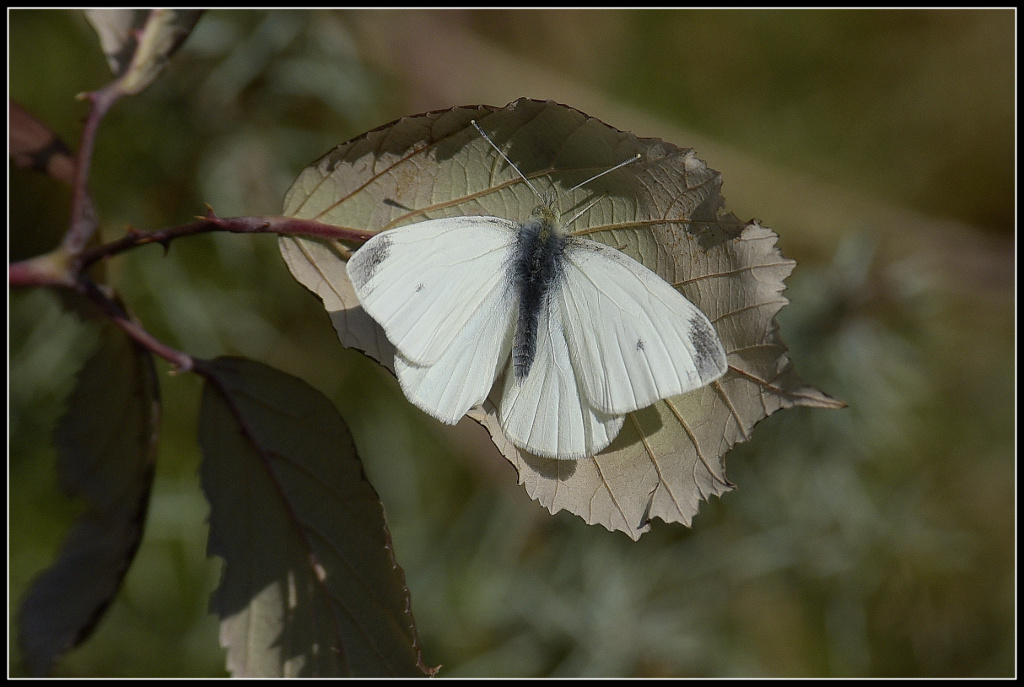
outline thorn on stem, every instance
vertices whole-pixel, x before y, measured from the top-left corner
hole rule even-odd
[[[217,226],[223,226],[223,220],[215,212],[210,204],[206,204],[206,213],[202,216],[196,216],[197,219],[209,222]]]

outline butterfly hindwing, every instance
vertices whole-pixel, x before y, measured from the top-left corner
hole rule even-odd
[[[581,386],[581,371],[573,367],[560,310],[547,309],[540,313],[535,354],[528,375],[523,379],[517,379],[511,360],[506,371],[503,393],[499,406],[499,421],[505,434],[515,445],[537,455],[554,458],[577,459],[593,455],[604,449],[617,435],[624,421],[624,417],[607,414],[590,405]]]
[[[464,327],[435,363],[428,366],[419,366],[398,355],[395,360],[395,371],[403,391],[408,399],[430,415],[449,424],[455,424],[468,410],[484,401],[509,357],[512,345],[512,320],[515,310],[510,306],[511,298],[510,294],[497,292],[483,301]]]

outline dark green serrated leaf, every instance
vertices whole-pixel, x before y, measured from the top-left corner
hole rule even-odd
[[[223,577],[210,605],[222,617],[221,642],[228,650],[228,667],[234,676],[422,676],[430,671],[422,663],[403,571],[396,563],[382,505],[364,474],[347,427],[329,400],[301,380],[253,361],[222,357],[209,365],[200,413],[199,438],[204,456],[201,472],[203,488],[211,505],[209,553],[225,559]]]
[[[169,58],[190,33],[201,15],[201,10],[141,9],[86,10],[85,15],[99,35],[102,47],[112,71],[119,79],[119,89],[126,94],[135,94],[146,88],[165,67]]]
[[[55,429],[58,477],[63,490],[70,496],[82,497],[88,505],[85,513],[74,524],[54,563],[35,580],[21,605],[20,630],[25,659],[32,674],[47,674],[59,656],[87,639],[116,594],[141,541],[152,482],[159,411],[158,388],[152,358],[111,323],[101,329],[98,349],[82,367],[66,411]]]

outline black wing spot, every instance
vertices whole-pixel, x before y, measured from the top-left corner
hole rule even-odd
[[[644,342],[642,339],[638,339],[636,343],[636,350],[640,352],[644,352]]]

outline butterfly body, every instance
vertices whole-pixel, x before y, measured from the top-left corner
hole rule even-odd
[[[563,263],[563,255],[569,238],[558,224],[557,216],[545,205],[535,207],[530,219],[522,224],[517,236],[517,243],[511,273],[518,302],[513,350],[514,372],[517,379],[522,380],[527,377],[536,351],[538,324],[541,315],[548,305],[548,299],[552,288],[557,288]]]

